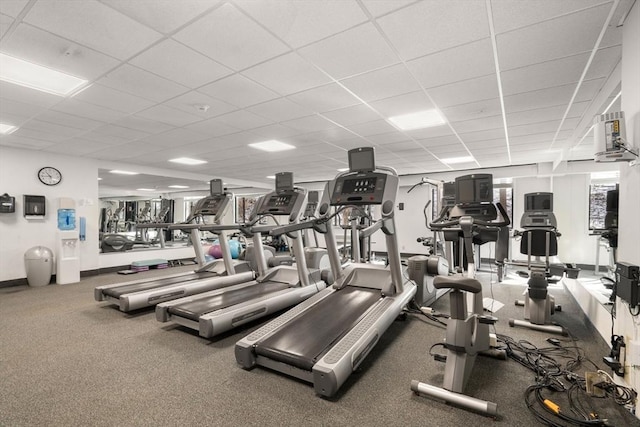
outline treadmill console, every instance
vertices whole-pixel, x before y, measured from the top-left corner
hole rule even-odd
[[[216,194],[218,195],[209,196],[199,200],[197,204],[194,208],[193,215],[212,216],[218,215],[219,212],[223,211],[227,206],[229,202],[230,198],[227,194]]]
[[[304,198],[304,192],[297,190],[287,190],[285,191],[273,192],[266,195],[264,201],[260,205],[257,214],[260,215],[290,215],[300,209],[300,205],[299,200]]]
[[[496,220],[498,215],[496,207],[493,203],[480,203],[476,204],[456,205],[451,209],[449,216],[452,219],[458,218],[463,216],[467,216],[484,221],[491,221]]]
[[[537,227],[546,228],[557,228],[557,221],[555,215],[551,212],[536,212],[525,212],[521,219],[521,228],[533,228]]]
[[[346,205],[369,205],[382,204],[384,201],[384,193],[386,182],[388,175],[382,173],[370,172],[351,175],[340,176],[336,180],[333,193],[331,197],[331,205],[335,206]]]

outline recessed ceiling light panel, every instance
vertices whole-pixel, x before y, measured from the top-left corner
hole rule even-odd
[[[8,55],[0,53],[0,80],[60,96],[70,96],[86,85],[88,81],[50,68],[12,57]]]
[[[275,175],[268,175],[270,176],[266,176],[266,178],[275,180]]]
[[[189,188],[189,186],[181,185],[170,185],[167,187],[177,189],[185,189]]]
[[[476,160],[472,157],[470,156],[466,156],[464,157],[456,157],[440,159],[440,161],[446,164],[453,164],[466,163],[473,162]]]
[[[149,192],[156,191],[155,189],[143,188],[139,188],[135,190],[140,191],[147,191]]]
[[[136,172],[121,170],[112,170],[109,172],[113,174],[130,175],[137,175],[140,173]]]
[[[261,150],[271,152],[283,151],[297,148],[292,145],[275,140],[262,141],[264,142],[253,143],[249,144],[250,147]]]
[[[400,130],[406,131],[430,127],[441,125],[445,123],[445,120],[437,110],[433,109],[408,114],[390,117],[388,119],[394,126]]]
[[[181,157],[181,158],[170,159],[169,161],[171,162],[188,165],[198,165],[205,164],[208,162],[207,161],[189,158],[185,157]]]
[[[6,135],[13,133],[16,129],[17,131],[17,126],[9,125],[11,124],[0,123],[0,134],[5,135]]]

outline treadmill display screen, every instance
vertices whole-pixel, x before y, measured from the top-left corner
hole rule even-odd
[[[290,172],[281,172],[276,174],[275,179],[276,177],[276,191],[287,190],[293,190],[293,174]]]
[[[292,195],[281,195],[279,196],[273,196],[269,199],[268,204],[269,207],[279,207],[288,206],[292,198]]]
[[[373,147],[360,147],[362,148],[353,149],[348,152],[349,169],[353,172],[356,171],[362,171],[367,172],[375,170],[375,158],[374,151]]]
[[[210,194],[213,196],[221,194],[224,192],[223,188],[223,184],[222,180],[218,179],[212,179],[210,182]]]
[[[525,211],[529,212],[532,211],[540,211],[553,212],[553,193],[530,193],[525,195]]]
[[[488,174],[477,174],[473,175],[468,175],[456,178],[455,183],[455,192],[456,204],[473,204],[484,203],[493,201],[493,184],[492,175]]]
[[[194,209],[194,213],[198,215],[217,215],[220,208],[221,202],[227,198],[219,196],[212,196],[202,199]]]
[[[376,188],[376,183],[377,179],[374,177],[368,177],[364,178],[358,178],[345,180],[343,186],[342,190],[343,194],[364,194],[373,193]]]

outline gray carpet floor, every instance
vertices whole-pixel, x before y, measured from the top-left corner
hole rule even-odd
[[[454,426],[497,423],[506,426],[540,425],[526,407],[523,396],[527,385],[533,383],[533,374],[516,362],[478,358],[467,390],[468,394],[498,403],[499,418],[494,420],[413,394],[409,388],[412,378],[440,386],[445,365],[428,357],[429,347],[444,338],[444,330],[422,317],[412,315],[405,321],[396,321],[358,370],[332,399],[318,398],[309,384],[260,368],[248,372],[235,364],[234,343],[260,325],[255,323],[212,340],[203,339],[188,328],[156,322],[153,310],[143,310],[130,314],[122,313],[110,304],[93,301],[93,288],[98,285],[170,273],[165,270],[144,272],[134,276],[120,276],[114,273],[84,279],[77,284],[36,288],[14,287],[0,289],[0,426],[66,426],[79,425],[104,426],[161,425],[317,425],[321,426],[362,425]],[[602,366],[601,359],[609,350],[567,292],[560,288],[553,291],[563,309],[554,319],[570,329],[589,358]],[[513,301],[522,295],[524,285],[490,284],[490,275],[481,275],[486,295],[506,304],[498,313],[497,332],[545,346],[546,333],[508,327],[508,317],[522,318],[522,308],[513,307]],[[607,403],[599,409],[616,425],[636,425],[638,421],[620,407]],[[436,309],[448,312],[448,298],[436,302]],[[170,272],[187,271],[191,267],[175,267]]]

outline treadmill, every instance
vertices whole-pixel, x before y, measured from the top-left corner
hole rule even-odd
[[[378,342],[380,338],[416,293],[416,285],[403,279],[394,220],[394,208],[399,179],[393,168],[375,167],[373,147],[365,147],[349,151],[349,171],[338,174],[336,178],[326,184],[317,219],[272,230],[272,234],[312,227],[317,231],[325,234],[332,270],[336,280],[334,284],[270,322],[236,343],[235,354],[237,362],[246,370],[258,365],[313,383],[316,394],[332,397]],[[383,231],[389,259],[389,267],[364,263],[351,263],[342,270],[335,238],[331,226],[331,220],[344,206],[380,205],[381,218],[364,231],[368,234],[379,229]],[[330,205],[340,209],[332,215]]]
[[[150,306],[181,297],[253,280],[256,274],[251,268],[249,262],[232,259],[226,234],[227,230],[234,229],[224,226],[216,231],[213,226],[219,224],[230,206],[234,195],[224,192],[222,180],[216,179],[210,181],[210,195],[198,201],[187,221],[181,224],[159,224],[171,230],[178,230],[189,232],[199,268],[190,273],[180,273],[163,277],[137,280],[121,283],[99,286],[94,289],[95,301],[109,301],[118,305],[121,311],[126,312]],[[218,235],[223,258],[206,264],[203,249],[200,240],[200,231],[205,228]],[[214,224],[210,225],[195,222],[205,216],[214,216]]]
[[[294,266],[282,265],[268,268],[264,256],[262,233],[273,229],[275,225],[260,225],[259,221],[263,218],[288,215],[289,224],[296,224],[305,206],[306,190],[294,187],[292,174],[288,172],[276,173],[276,190],[264,196],[256,206],[256,223],[241,227],[241,231],[252,238],[258,265],[259,276],[256,280],[238,285],[158,304],[156,308],[156,319],[161,322],[171,321],[198,331],[200,336],[210,338],[244,324],[299,303],[327,287],[318,269],[308,269],[305,257],[301,233],[299,230],[288,234],[291,239],[296,262]]]

